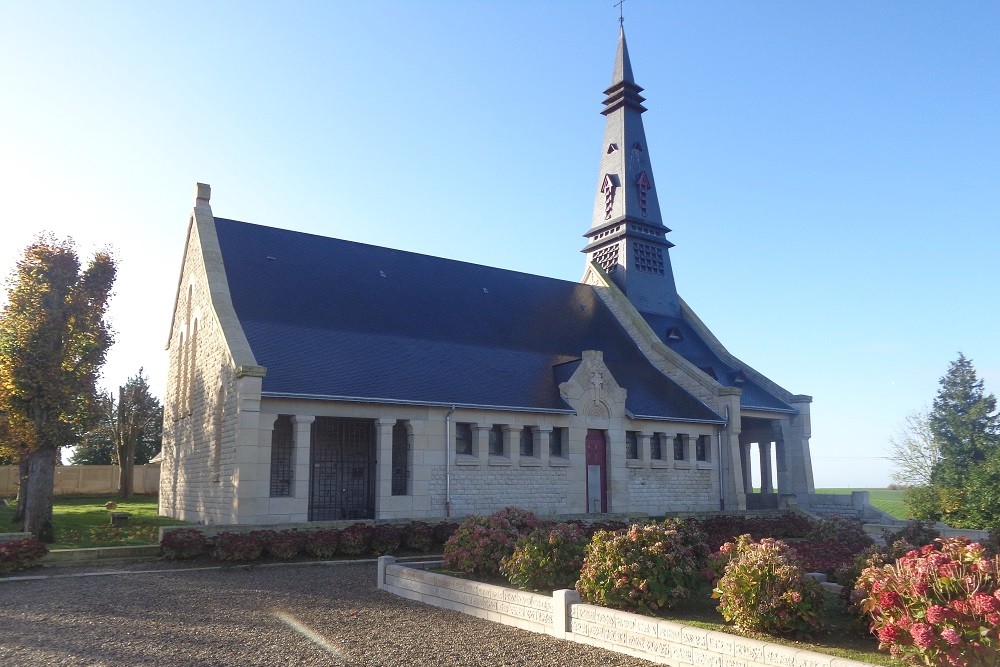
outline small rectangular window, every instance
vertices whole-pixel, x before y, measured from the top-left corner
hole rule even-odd
[[[702,461],[704,462],[709,460],[709,436],[704,435],[700,435],[697,440],[696,447],[696,457],[697,461]]]
[[[681,461],[686,460],[686,438],[681,435],[676,435],[673,441],[674,449],[674,461]]]
[[[663,451],[661,435],[660,433],[653,433],[651,437],[650,452],[650,456],[651,460],[662,460],[663,456]]]
[[[528,426],[524,426],[520,433],[520,455],[527,457],[534,457],[535,455],[533,431],[532,427]]]
[[[495,456],[503,456],[505,452],[504,433],[502,426],[498,424],[494,424],[490,430],[489,435],[489,454]]]
[[[392,440],[392,486],[391,493],[395,496],[403,496],[408,495],[409,465],[409,443],[408,422],[400,420],[393,425]]]
[[[564,449],[565,445],[565,428],[554,427],[552,431],[550,439],[550,457],[565,457]]]
[[[638,432],[634,431],[626,431],[626,458],[628,459],[635,460],[639,458],[638,437]]]
[[[474,455],[472,432],[472,425],[469,423],[456,423],[456,454],[463,455]]]
[[[294,449],[293,434],[293,423],[290,415],[279,415],[274,423],[272,431],[270,483],[270,497],[286,497],[292,495],[293,470],[293,453]]]

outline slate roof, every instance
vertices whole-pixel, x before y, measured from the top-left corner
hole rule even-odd
[[[759,384],[747,378],[741,383],[734,381],[740,370],[723,362],[687,321],[681,318],[649,313],[641,313],[654,332],[672,349],[696,366],[706,371],[711,368],[710,375],[725,386],[737,386],[742,389],[741,406],[745,408],[794,413],[795,409],[780,398],[767,390]],[[673,326],[677,328],[681,335],[681,340],[669,340],[669,333]]]
[[[261,389],[267,395],[507,408],[531,411],[571,411],[559,395],[560,365],[579,360],[584,349],[599,349],[616,380],[628,390],[626,409],[637,416],[692,421],[722,421],[719,415],[656,370],[648,363],[592,287],[582,284],[225,219],[214,218],[233,303],[258,363],[268,369]]]

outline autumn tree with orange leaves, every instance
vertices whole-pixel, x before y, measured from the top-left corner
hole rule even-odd
[[[108,251],[97,251],[86,266],[82,267],[72,240],[59,240],[43,234],[27,247],[8,280],[7,303],[0,314],[0,412],[6,419],[5,436],[15,444],[28,475],[19,492],[19,511],[23,508],[23,530],[44,541],[53,541],[52,514],[55,468],[61,446],[70,445],[92,425],[95,416],[96,384],[113,336],[105,316],[116,275],[116,263]]]

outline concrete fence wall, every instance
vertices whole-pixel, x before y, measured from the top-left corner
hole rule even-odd
[[[684,625],[680,623],[582,603],[577,591],[559,590],[548,596],[466,580],[426,571],[421,568],[439,566],[440,562],[400,565],[390,555],[379,558],[378,588],[415,601],[464,613],[486,620],[553,636],[557,638],[598,647],[672,667],[871,667],[870,663],[864,663],[787,646]]]
[[[104,494],[117,492],[118,487],[119,465],[65,465],[56,467],[55,488],[55,495],[86,494]],[[160,467],[157,463],[134,466],[133,493],[158,495],[159,485]],[[16,495],[18,480],[18,466],[0,466],[0,497],[11,497]]]

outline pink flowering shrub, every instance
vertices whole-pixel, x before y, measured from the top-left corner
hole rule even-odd
[[[530,512],[516,508],[504,508],[489,516],[468,516],[444,545],[444,567],[458,572],[499,575],[501,561],[513,553],[517,540],[539,526],[541,521]]]
[[[18,570],[27,569],[34,566],[37,560],[49,552],[42,542],[33,538],[26,538],[12,541],[0,542],[0,576],[4,576]]]
[[[709,556],[704,536],[693,522],[668,519],[660,523],[631,526],[628,530],[616,532],[600,531],[595,534],[586,548],[577,588],[584,599],[595,604],[629,610],[640,610],[654,613],[674,606],[688,597],[699,584],[701,572]]]
[[[254,533],[259,531],[245,533],[222,532],[215,535],[212,540],[213,548],[213,558],[225,562],[250,562],[260,558],[264,549],[264,542],[260,535]]]
[[[304,546],[306,553],[315,558],[326,560],[333,558],[338,552],[340,544],[340,539],[341,531],[334,528],[323,528],[310,532],[306,537]]]
[[[361,523],[355,523],[342,530],[340,534],[340,538],[339,553],[352,556],[359,556],[368,554],[370,552],[374,535],[374,529],[372,525]]]
[[[795,558],[794,552],[783,542],[769,538],[754,542],[749,535],[741,535],[736,541],[724,544],[720,550],[721,556],[729,559],[713,592],[713,597],[720,601],[718,609],[727,622],[732,622],[740,632],[764,632],[774,634],[795,634],[806,635],[821,628],[820,615],[823,604],[822,590],[816,582],[805,577]]]
[[[982,546],[962,538],[948,538],[909,552],[893,564],[865,569],[856,583],[863,595],[862,608],[872,618],[871,629],[878,636],[880,648],[888,649],[893,656],[912,664],[955,667],[990,666],[1000,665],[1000,643],[997,636],[1000,623],[1000,557],[989,557]]]
[[[202,532],[192,528],[180,528],[165,532],[160,543],[162,556],[169,560],[176,560],[192,558],[202,555],[207,549],[208,541]]]
[[[379,524],[373,527],[371,546],[371,552],[377,556],[395,553],[399,551],[402,541],[402,532],[397,526],[390,524]]]
[[[429,552],[433,544],[434,536],[433,528],[425,522],[419,521],[412,521],[404,526],[402,533],[402,547],[408,550],[424,553]]]
[[[289,560],[300,554],[305,545],[306,536],[302,531],[294,530],[268,531],[261,531],[265,547],[265,552],[272,557],[282,560]]]
[[[564,588],[573,588],[582,567],[585,547],[588,542],[587,535],[578,524],[561,523],[549,528],[539,528],[518,539],[513,553],[502,561],[500,571],[514,585],[525,588],[548,591]]]

